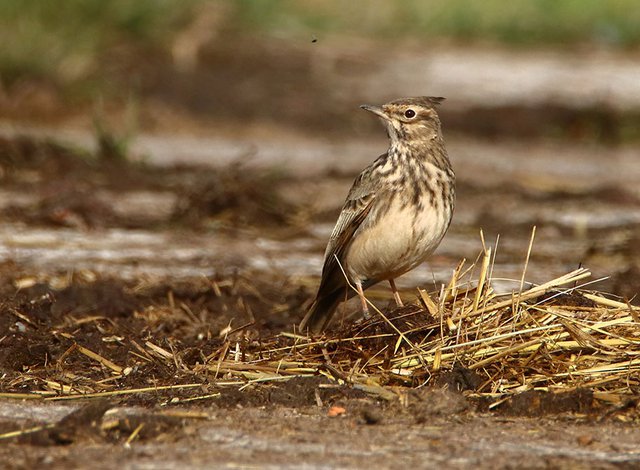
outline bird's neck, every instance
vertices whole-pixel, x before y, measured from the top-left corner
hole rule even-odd
[[[442,137],[439,135],[434,135],[427,139],[416,139],[412,140],[402,139],[391,139],[387,155],[393,160],[398,159],[410,159],[419,164],[430,164],[448,173],[451,172],[451,166]]]

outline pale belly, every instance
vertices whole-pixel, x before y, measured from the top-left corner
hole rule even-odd
[[[414,268],[421,263],[435,250],[445,233],[449,223],[449,215],[439,214],[430,204],[417,216],[413,210],[396,208],[389,209],[374,226],[365,226],[356,232],[352,243],[345,257],[345,263],[348,275],[354,280],[372,280],[379,281],[397,277]]]

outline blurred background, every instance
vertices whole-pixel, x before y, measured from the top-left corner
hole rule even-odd
[[[137,123],[145,129],[166,125],[167,118],[204,119],[247,125],[268,122],[308,131],[353,132],[371,128],[353,108],[364,100],[381,100],[415,94],[444,94],[451,102],[443,109],[449,129],[486,137],[503,134],[613,141],[637,137],[639,96],[637,58],[640,35],[640,11],[632,0],[601,2],[594,0],[528,0],[475,2],[470,0],[387,2],[383,0],[347,2],[338,0],[304,1],[237,0],[129,1],[70,0],[61,4],[30,0],[1,2],[0,11],[2,49],[0,57],[4,117],[67,120],[94,110],[97,101],[113,112],[134,102],[144,102]]]
[[[118,273],[135,258],[137,267],[130,272],[209,272],[212,266],[233,265],[284,271],[293,276],[318,276],[324,244],[353,176],[387,148],[381,125],[357,107],[363,103],[379,103],[405,96],[430,95],[447,97],[440,111],[450,154],[459,179],[458,207],[452,228],[436,257],[404,285],[445,280],[461,257],[474,260],[480,248],[480,229],[490,245],[500,236],[496,269],[504,278],[520,279],[532,226],[538,227],[528,277],[539,283],[583,264],[593,269],[595,278],[609,277],[596,286],[632,299],[640,286],[640,11],[635,0],[402,1],[136,0],[67,0],[63,2],[1,1],[0,7],[0,121],[3,191],[0,197],[3,259],[44,270],[84,267]],[[82,151],[93,164],[90,175],[67,163],[48,166],[62,151],[50,142]],[[170,176],[113,165],[141,161],[152,168],[183,168]],[[185,250],[179,257],[155,236],[175,229],[177,223],[181,234],[170,243]],[[131,238],[132,230],[149,230],[148,239]],[[227,240],[229,226],[237,231]]]

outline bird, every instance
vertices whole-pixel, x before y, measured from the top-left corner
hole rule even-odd
[[[364,290],[381,281],[388,280],[397,306],[403,305],[394,280],[422,263],[437,248],[450,225],[455,205],[455,176],[445,147],[440,119],[435,108],[445,100],[441,97],[420,96],[395,100],[382,105],[362,105],[361,108],[379,117],[386,129],[389,140],[388,150],[367,167],[355,178],[330,237],[325,252],[320,284],[315,298],[299,326],[300,331],[319,333],[327,328],[339,304],[358,294],[365,318],[370,317]]]

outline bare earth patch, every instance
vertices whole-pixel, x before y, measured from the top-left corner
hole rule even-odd
[[[525,283],[520,293],[504,295],[494,290],[491,280],[492,255],[486,250],[475,264],[462,264],[449,280],[413,295],[404,309],[384,309],[370,321],[358,321],[357,309],[347,304],[342,317],[326,335],[312,339],[295,330],[313,293],[312,285],[278,272],[243,267],[201,276],[120,276],[89,269],[68,270],[37,263],[16,263],[8,255],[0,266],[0,456],[14,468],[48,465],[111,468],[119,465],[203,467],[249,465],[280,467],[323,466],[362,467],[370,462],[383,467],[441,465],[452,468],[521,466],[524,460],[529,467],[614,468],[640,464],[637,448],[640,386],[638,382],[638,309],[623,298],[573,288],[588,277],[583,268],[539,286]],[[186,166],[162,169],[76,154],[52,143],[17,139],[0,141],[3,189],[17,196],[2,206],[2,219],[16,227],[68,228],[88,232],[111,227],[128,230],[143,226],[165,233],[200,232],[239,238],[260,230],[292,244],[306,230],[307,207],[283,196],[291,183],[285,175]],[[116,210],[107,202],[131,191],[165,195],[140,211]],[[466,187],[461,196],[502,198],[505,187],[488,191]],[[627,236],[616,252],[633,261],[637,256]],[[618,281],[620,291],[633,288],[632,272]],[[536,204],[540,195],[523,193],[517,196]],[[575,200],[575,194],[553,194],[553,200]],[[313,214],[321,220],[332,220],[328,211]],[[594,255],[609,248],[594,244]],[[385,299],[373,289],[371,298]]]

